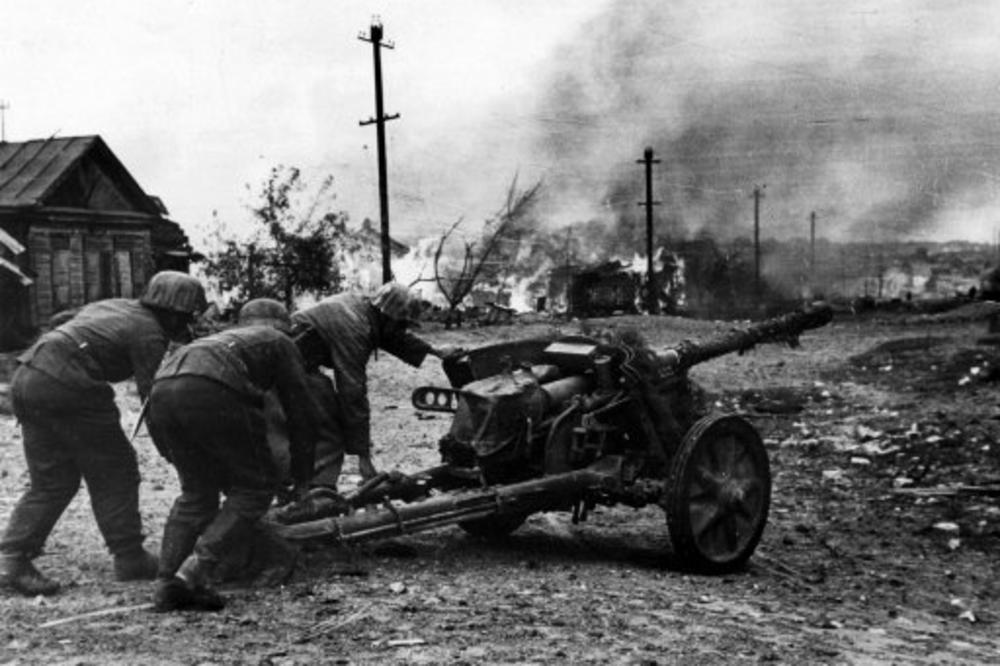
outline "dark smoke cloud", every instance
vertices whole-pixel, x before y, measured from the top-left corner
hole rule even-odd
[[[642,151],[648,145],[663,162],[655,166],[654,196],[664,203],[656,212],[664,233],[689,236],[704,229],[720,236],[747,236],[752,229],[753,187],[766,184],[762,214],[763,234],[781,238],[807,235],[809,213],[818,212],[820,234],[839,241],[974,235],[978,226],[1000,224],[1000,70],[991,64],[1000,49],[1000,7],[987,0],[956,3],[914,2],[732,2],[619,0],[581,30],[579,38],[556,52],[538,105],[539,131],[535,147],[553,164],[547,179],[551,217],[563,224],[587,216],[634,228],[643,212],[636,204],[645,197]]]

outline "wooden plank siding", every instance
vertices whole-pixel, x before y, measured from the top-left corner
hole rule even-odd
[[[51,228],[32,228],[28,244],[31,268],[36,276],[31,297],[33,304],[32,320],[39,326],[61,310],[79,307],[91,301],[114,297],[135,298],[141,294],[151,273],[152,263],[150,232],[144,229],[133,230],[109,229],[94,230],[53,224]]]
[[[80,230],[74,230],[70,235],[69,259],[68,274],[69,296],[67,307],[74,308],[82,306],[85,302],[83,242],[83,236]]]
[[[48,233],[29,233],[28,248],[31,269],[36,276],[34,284],[30,287],[32,304],[32,323],[36,325],[45,318],[49,317],[52,313],[53,308],[52,289],[52,263],[51,250]]]
[[[146,194],[100,137],[93,135],[77,137],[56,137],[18,142],[0,142],[0,227],[16,244],[0,243],[0,254],[6,261],[17,260],[17,264],[34,282],[24,286],[12,270],[0,276],[0,349],[22,344],[47,327],[53,314],[97,300],[114,297],[134,298],[140,296],[157,268],[188,269],[192,249],[180,226],[168,219],[161,201]]]

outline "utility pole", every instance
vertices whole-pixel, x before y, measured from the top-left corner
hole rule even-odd
[[[810,215],[810,293],[814,295],[815,286],[818,282],[816,272],[816,250],[815,246],[816,232],[816,214],[813,210]]]
[[[636,162],[645,165],[645,176],[646,198],[644,202],[639,202],[640,206],[645,206],[646,212],[647,296],[647,311],[651,314],[659,314],[659,300],[654,278],[653,261],[653,216],[652,207],[661,203],[652,199],[652,165],[660,163],[660,159],[653,159],[653,150],[650,146],[644,150],[644,158]]]
[[[753,195],[754,199],[754,251],[755,265],[754,286],[756,299],[760,304],[761,294],[761,262],[760,239],[760,202],[764,195],[762,190],[767,186],[763,185],[761,186],[755,186]]]
[[[815,249],[816,231],[816,214],[814,210],[810,216],[810,271],[814,280],[815,280],[816,266],[816,253]]]
[[[876,269],[878,274],[877,277],[877,285],[878,289],[877,294],[877,298],[881,300],[883,296],[885,265],[885,256],[882,250],[880,249],[877,254],[877,264]]]
[[[6,100],[0,101],[0,143],[5,142],[5,111],[10,108],[10,104]]]
[[[571,242],[572,226],[567,226],[565,253],[565,276],[566,284],[565,288],[566,302],[566,310],[567,314],[572,313],[573,309],[572,296],[572,280],[571,275],[572,271],[571,250]]]
[[[384,283],[392,281],[391,258],[391,247],[389,229],[389,214],[385,134],[384,122],[399,118],[399,113],[388,116],[384,115],[381,66],[381,48],[395,49],[393,42],[382,42],[383,28],[379,19],[374,17],[368,35],[361,33],[358,39],[371,43],[373,48],[375,91],[375,117],[358,123],[362,126],[376,124],[377,138],[379,193],[381,224],[382,277]]]
[[[842,245],[839,250],[841,285],[842,292],[840,296],[847,297],[848,295],[848,287],[846,269],[846,262],[845,258],[846,250]]]

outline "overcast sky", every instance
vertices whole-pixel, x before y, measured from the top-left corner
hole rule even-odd
[[[230,225],[245,219],[246,183],[258,184],[275,164],[296,165],[313,181],[332,173],[340,205],[356,221],[379,216],[374,127],[358,125],[374,113],[371,45],[357,39],[377,14],[396,49],[383,51],[385,111],[402,115],[388,124],[392,228],[405,237],[435,234],[461,216],[478,221],[498,207],[510,178],[545,179],[550,198],[545,211],[550,224],[633,215],[642,184],[636,160],[648,144],[664,159],[656,180],[666,222],[683,231],[744,229],[751,208],[747,198],[756,184],[767,184],[767,222],[780,235],[794,234],[811,210],[820,211],[821,235],[992,240],[1000,219],[1000,67],[1000,2],[891,1],[579,0],[411,0],[364,2],[353,0],[4,0],[0,16],[0,100],[6,100],[6,140],[100,134],[148,193],[160,196],[176,219],[197,239],[216,208]]]
[[[402,116],[387,125],[393,218],[403,227],[450,224],[458,215],[477,215],[483,210],[465,210],[469,195],[424,183],[420,162],[448,162],[457,171],[479,162],[503,179],[488,183],[486,209],[495,209],[518,164],[491,165],[490,145],[516,129],[517,119],[497,115],[505,100],[531,95],[534,69],[600,7],[601,1],[579,0],[539,3],[523,0],[448,1],[262,0],[53,0],[48,2],[4,0],[0,20],[0,48],[5,66],[0,72],[0,99],[11,105],[6,114],[6,140],[99,133],[147,192],[162,197],[174,218],[186,226],[207,221],[215,208],[229,220],[242,216],[246,182],[258,184],[274,164],[298,165],[313,180],[332,172],[339,201],[355,220],[379,217],[374,126],[360,127],[358,122],[374,115],[372,48],[357,38],[378,14],[395,49],[383,51],[385,111]]]

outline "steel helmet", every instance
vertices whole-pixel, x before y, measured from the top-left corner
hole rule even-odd
[[[248,301],[240,310],[238,317],[238,324],[242,326],[259,325],[271,326],[284,332],[290,332],[292,325],[291,319],[286,307],[279,301],[268,298],[259,298]]]
[[[388,282],[381,286],[372,299],[372,304],[385,316],[392,320],[401,321],[409,320],[411,316],[414,300],[408,288],[397,282]]]
[[[198,280],[189,274],[177,271],[162,271],[154,274],[139,301],[144,305],[189,315],[195,315],[207,308],[207,300],[203,286]]]

